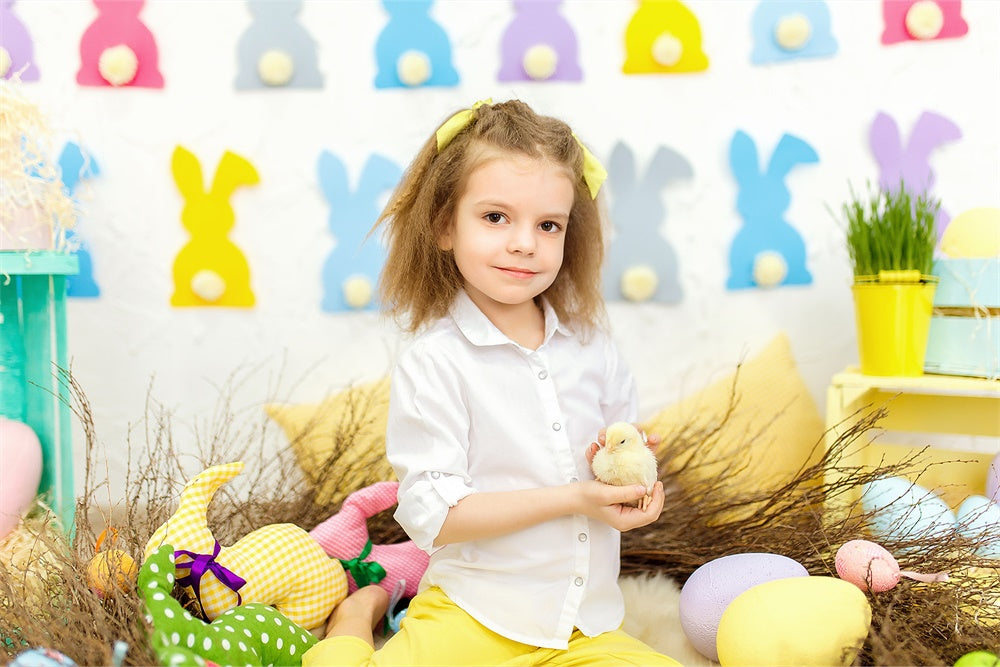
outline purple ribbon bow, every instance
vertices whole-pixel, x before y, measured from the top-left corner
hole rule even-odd
[[[239,590],[246,584],[245,580],[215,561],[222,548],[216,539],[212,555],[183,550],[175,550],[175,560],[181,556],[186,556],[192,559],[189,563],[176,563],[176,570],[187,569],[189,573],[176,579],[177,583],[182,586],[190,586],[193,590],[196,597],[201,604],[200,591],[200,581],[206,571],[211,571],[217,580],[237,594],[238,605],[242,605],[242,600]]]

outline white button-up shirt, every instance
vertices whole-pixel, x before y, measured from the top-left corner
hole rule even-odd
[[[574,626],[589,637],[617,628],[624,618],[623,599],[618,585],[620,533],[612,527],[582,515],[565,516],[500,537],[432,547],[449,509],[468,494],[556,486],[594,477],[584,453],[601,428],[615,421],[636,421],[637,403],[633,379],[608,334],[595,331],[586,342],[558,321],[554,309],[545,304],[545,339],[536,351],[512,342],[489,321],[463,291],[447,316],[436,322],[403,353],[392,375],[386,453],[400,481],[396,518],[417,545],[432,554],[420,590],[435,584],[484,626],[512,640],[539,647],[565,648]]]

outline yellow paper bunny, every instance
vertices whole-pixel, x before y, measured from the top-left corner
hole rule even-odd
[[[188,482],[181,494],[179,506],[175,513],[156,530],[145,546],[144,560],[165,542],[173,545],[177,555],[178,583],[188,586],[197,598],[207,619],[211,621],[227,610],[240,604],[259,602],[271,605],[294,622],[310,630],[321,627],[332,610],[347,594],[347,580],[340,561],[330,558],[308,532],[293,524],[271,524],[255,530],[228,547],[221,546],[208,527],[206,517],[207,507],[218,488],[243,470],[243,462],[234,462],[208,468]]]
[[[260,182],[257,170],[245,159],[227,150],[220,160],[210,190],[205,191],[201,167],[197,157],[181,146],[176,146],[172,159],[172,172],[176,183],[185,201],[181,216],[183,225],[191,233],[191,240],[178,252],[173,269],[175,290],[170,303],[176,306],[223,306],[250,307],[256,302],[250,286],[249,268],[246,258],[238,247],[228,239],[227,235],[235,223],[235,214],[229,200],[236,188],[242,185],[251,185]]]

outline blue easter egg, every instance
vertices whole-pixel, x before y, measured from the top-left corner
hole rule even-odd
[[[956,514],[957,520],[957,531],[961,536],[980,542],[975,550],[976,555],[987,558],[1000,558],[1000,505],[991,502],[990,498],[980,495],[974,495],[967,498],[959,507]]]
[[[881,539],[905,540],[921,537],[945,537],[954,531],[956,524],[955,513],[938,495],[919,485],[901,477],[894,476],[874,480],[864,486],[861,501],[864,512],[872,513],[871,530],[874,536]]]
[[[44,648],[32,648],[18,654],[10,664],[10,667],[76,667],[77,663],[67,656],[55,650]]]

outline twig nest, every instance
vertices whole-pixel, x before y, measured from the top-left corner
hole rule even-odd
[[[788,268],[787,263],[784,258],[780,253],[773,251],[764,251],[757,254],[754,260],[753,273],[754,282],[759,286],[764,287],[773,287],[781,284],[787,275]]]
[[[655,294],[658,284],[658,276],[655,270],[648,265],[636,265],[624,270],[621,280],[621,292],[625,299],[634,302],[642,302],[647,301]]]
[[[138,68],[138,59],[134,51],[128,45],[120,44],[103,50],[98,61],[98,70],[101,76],[110,84],[117,87],[126,85],[134,81]]]
[[[432,66],[429,57],[424,52],[415,50],[410,50],[403,53],[399,58],[397,62],[397,75],[399,79],[404,85],[412,87],[420,86],[430,79],[432,72]]]
[[[669,32],[665,31],[658,36],[654,41],[652,45],[652,57],[655,62],[664,67],[671,67],[677,65],[680,61],[683,55],[684,46],[681,40]]]
[[[194,294],[205,301],[212,303],[217,302],[223,295],[226,289],[226,285],[225,281],[217,272],[205,269],[195,272],[191,279],[191,289]]]
[[[808,42],[811,36],[812,28],[810,21],[804,15],[796,13],[782,17],[775,25],[774,38],[779,47],[786,51],[797,51],[804,47]]]
[[[294,62],[292,58],[286,51],[278,49],[271,49],[264,52],[258,60],[257,69],[260,80],[268,86],[284,86],[290,82],[294,74]]]
[[[6,77],[6,76],[10,70],[12,64],[12,60],[8,51],[4,47],[0,46],[0,77]]]
[[[343,293],[345,301],[350,308],[359,309],[363,308],[371,303],[373,292],[373,287],[371,282],[366,276],[351,276],[344,281],[343,286]]]
[[[931,0],[917,0],[907,11],[905,17],[905,25],[907,32],[914,40],[927,40],[936,38],[940,33],[944,24],[944,14],[938,3]]]
[[[558,62],[558,55],[553,47],[547,44],[536,44],[527,49],[523,58],[523,68],[526,74],[534,80],[545,80],[550,78],[555,72]]]

